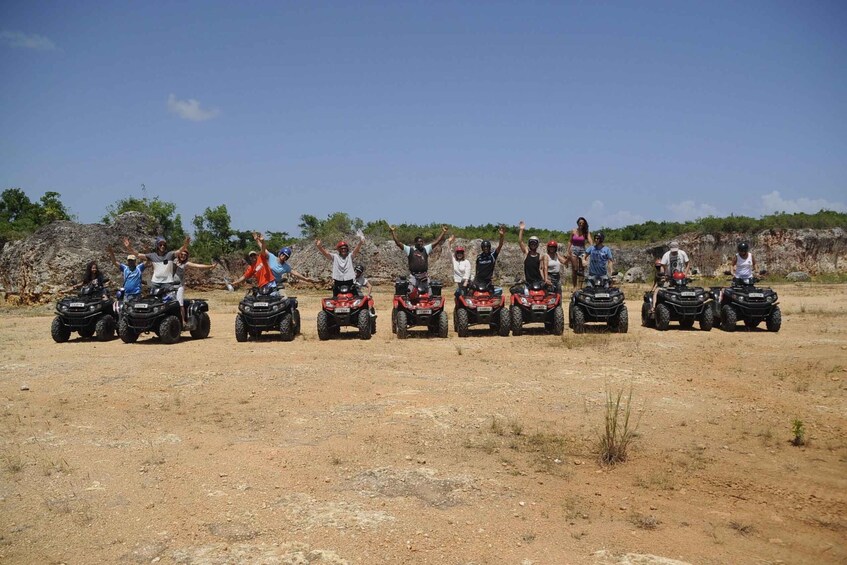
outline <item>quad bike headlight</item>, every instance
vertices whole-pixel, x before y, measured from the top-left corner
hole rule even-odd
[[[743,295],[739,295],[736,297],[739,302],[743,302],[745,301],[745,297]]]
[[[474,307],[474,303],[472,299],[466,299],[466,305],[469,307]]]
[[[776,298],[772,295],[770,295],[766,297],[767,302],[772,303],[775,299]]]
[[[701,295],[698,296],[698,301],[702,302],[705,301],[706,296],[701,294]]]
[[[362,299],[357,299],[352,303],[352,307],[355,308],[359,307],[361,305],[362,301]]]
[[[620,295],[617,295],[612,298],[613,302],[616,303],[620,302],[622,298]]]
[[[251,311],[251,307],[247,305],[243,305],[242,308],[243,311],[248,313]]]

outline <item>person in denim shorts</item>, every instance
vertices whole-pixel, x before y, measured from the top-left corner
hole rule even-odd
[[[569,259],[571,264],[572,279],[573,289],[577,288],[578,279],[582,274],[582,263],[581,259],[585,255],[586,241],[590,247],[594,245],[593,239],[590,232],[587,220],[583,217],[579,217],[577,221],[577,226],[572,232],[568,245],[566,255]]]

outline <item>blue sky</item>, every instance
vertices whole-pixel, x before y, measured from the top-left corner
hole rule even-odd
[[[383,217],[395,222],[473,224],[525,220],[531,225],[566,229],[582,214],[594,225],[618,226],[649,219],[685,220],[710,214],[761,214],[776,211],[847,210],[847,2],[193,2],[47,2],[6,0],[0,6],[0,188],[21,187],[33,198],[54,189],[82,222],[97,221],[111,202],[142,193],[175,202],[186,224],[207,207],[227,204],[235,228],[296,232],[300,214],[326,215],[338,210],[369,220]]]

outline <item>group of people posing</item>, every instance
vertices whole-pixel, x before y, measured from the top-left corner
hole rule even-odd
[[[524,242],[525,223],[521,220],[519,224],[518,240],[524,259],[524,279],[527,284],[542,283],[561,293],[562,272],[569,264],[574,290],[587,268],[588,276],[599,277],[612,274],[613,253],[606,245],[604,232],[590,233],[587,219],[580,217],[571,233],[564,255],[560,253],[560,244],[554,240],[547,242],[546,253],[540,251],[540,238],[531,236]],[[123,242],[128,253],[125,263],[119,263],[111,246],[107,249],[113,264],[122,272],[124,297],[132,298],[140,295],[142,274],[148,264],[152,266],[151,287],[177,286],[177,299],[182,306],[186,269],[213,269],[220,263],[202,264],[189,261],[189,237],[185,238],[182,247],[168,251],[167,240],[159,236],[155,242],[155,252],[137,253],[126,237]],[[257,287],[274,292],[283,292],[283,278],[288,275],[305,282],[318,283],[322,281],[301,275],[288,264],[293,249],[287,245],[275,253],[270,252],[261,233],[252,234],[260,250],[250,252],[246,258],[248,265],[242,276],[230,284],[234,287],[249,279],[254,279]],[[505,225],[498,228],[499,239],[496,249],[492,249],[492,241],[482,240],[473,269],[463,246],[454,246],[455,236],[447,238],[452,260],[452,273],[457,295],[473,285],[482,289],[492,288],[495,266],[504,244],[506,231]],[[320,253],[332,263],[333,294],[345,285],[371,295],[372,288],[364,273],[364,266],[354,262],[365,240],[361,235],[353,250],[346,241],[339,241],[334,252],[327,251],[319,238],[315,243]],[[437,239],[427,245],[419,235],[410,246],[397,239],[395,226],[389,226],[391,238],[408,259],[410,289],[429,280],[429,258],[433,251],[445,242],[449,229],[445,224]],[[688,254],[680,249],[678,242],[672,241],[663,257],[655,262],[654,300],[659,287],[674,271],[689,275],[690,261]],[[731,267],[732,275],[737,279],[752,278],[756,265],[747,243],[741,243]],[[104,280],[95,261],[87,265],[83,283],[103,286]]]

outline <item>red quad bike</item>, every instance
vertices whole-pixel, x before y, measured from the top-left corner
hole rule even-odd
[[[357,328],[361,340],[369,340],[376,331],[376,317],[371,312],[374,303],[373,298],[359,295],[352,285],[343,285],[338,288],[338,293],[334,297],[322,299],[322,309],[317,316],[317,328],[319,340],[327,340],[334,336],[338,336],[342,326],[352,326]]]
[[[511,327],[513,335],[518,336],[522,335],[524,325],[530,323],[543,323],[546,330],[555,335],[562,335],[564,331],[564,314],[561,299],[561,295],[549,289],[543,281],[524,284],[519,284],[511,287]]]
[[[406,339],[409,335],[409,328],[415,326],[426,326],[429,334],[443,338],[448,337],[448,317],[445,309],[445,300],[441,295],[442,283],[434,281],[419,280],[417,286],[410,293],[408,281],[402,278],[395,283],[395,293],[392,314],[392,330],[396,335],[398,339]]]
[[[487,324],[501,336],[508,336],[511,329],[511,321],[510,312],[502,292],[495,293],[494,288],[488,284],[472,281],[469,287],[455,299],[454,320],[454,327],[459,337],[467,337],[469,333],[469,327],[478,324]]]

